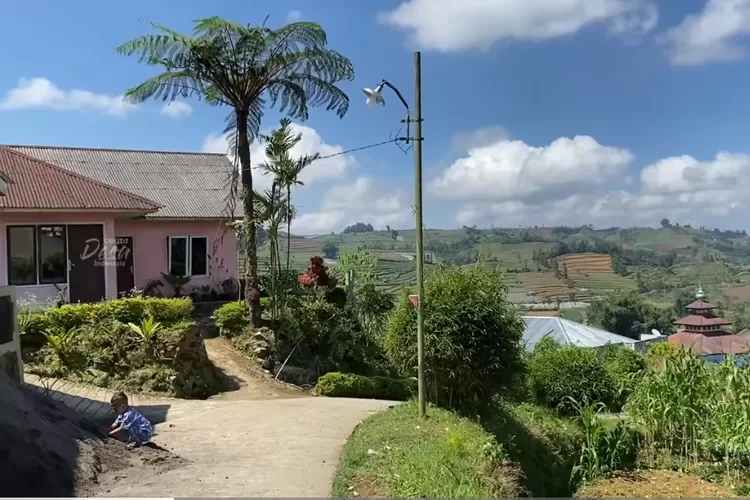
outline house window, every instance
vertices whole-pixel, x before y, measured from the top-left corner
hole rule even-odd
[[[207,236],[176,236],[174,237],[169,237],[168,248],[168,269],[170,274],[178,276],[206,276],[208,273]]]
[[[67,270],[66,235],[65,225],[50,225],[46,226],[7,226],[8,274],[8,284],[13,285],[61,284],[67,282]]]
[[[58,284],[67,282],[66,230],[64,226],[38,226],[37,231],[39,280],[40,284]]]

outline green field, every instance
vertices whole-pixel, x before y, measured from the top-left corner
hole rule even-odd
[[[735,288],[750,283],[750,238],[737,236],[727,239],[720,234],[686,227],[611,229],[602,230],[542,227],[509,229],[477,229],[425,230],[424,244],[428,269],[434,256],[438,263],[445,258],[467,265],[483,265],[503,271],[513,300],[519,302],[546,301],[588,301],[595,297],[619,291],[637,290],[637,275],[648,287],[645,292],[649,300],[664,304],[673,303],[673,294],[681,290],[694,290],[699,282],[711,296],[721,296],[731,301],[750,300],[750,292]],[[304,271],[311,257],[322,254],[323,247],[335,245],[339,251],[367,251],[377,256],[379,265],[379,287],[393,292],[416,282],[414,255],[414,230],[401,230],[396,233],[384,231],[353,234],[330,234],[311,237],[293,236],[291,240],[291,267],[300,272]],[[680,261],[670,269],[650,263],[628,266],[629,277],[613,273],[611,260],[606,264],[605,254],[565,255],[561,261],[567,261],[570,268],[567,277],[554,275],[549,268],[543,269],[533,258],[536,251],[549,251],[558,241],[573,245],[584,240],[589,242],[606,241],[632,251],[649,252],[656,255],[670,252],[679,256]],[[259,248],[259,265],[261,272],[267,271],[269,263],[268,246]],[[286,258],[286,238],[282,235],[279,242],[284,263]]]

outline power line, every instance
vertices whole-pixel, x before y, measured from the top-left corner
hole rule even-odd
[[[127,173],[146,174],[171,175],[178,175],[180,176],[200,174],[217,174],[221,173],[229,175],[232,174],[233,168],[227,168],[219,170],[200,170],[192,172],[173,172],[162,170],[138,170],[128,169]],[[316,161],[335,157],[365,150],[389,144],[399,142],[398,138],[389,139],[389,140],[350,149],[316,158],[313,162]],[[64,167],[70,170],[77,171],[84,174],[91,171],[108,172],[115,170],[119,170],[128,165],[114,164],[110,167],[103,167],[87,166],[80,169],[80,165]]]

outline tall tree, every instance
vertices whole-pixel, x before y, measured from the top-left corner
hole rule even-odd
[[[235,159],[239,159],[240,171],[233,180],[233,189],[237,184],[237,176],[241,185],[246,242],[246,294],[253,326],[258,327],[261,323],[260,297],[257,265],[256,220],[254,215],[252,171],[250,145],[259,133],[264,110],[278,106],[279,111],[294,119],[307,120],[310,107],[323,106],[343,117],[348,109],[349,98],[337,85],[341,81],[354,79],[354,69],[349,59],[327,47],[327,35],[319,24],[307,22],[292,23],[277,29],[247,26],[217,17],[195,20],[192,37],[158,24],[150,24],[158,33],[137,38],[118,47],[117,52],[124,55],[137,55],[141,63],[162,68],[162,72],[128,91],[125,96],[132,102],[142,102],[150,98],[167,101],[195,96],[211,105],[231,107],[226,128]],[[234,204],[235,196],[232,188],[229,204]]]
[[[285,118],[280,121],[280,127],[273,130],[267,140],[265,151],[268,160],[260,166],[263,171],[274,176],[273,191],[277,188],[286,190],[286,197],[288,208],[286,219],[287,226],[286,267],[290,269],[291,222],[293,218],[293,213],[291,201],[291,190],[293,186],[305,184],[298,179],[301,172],[313,162],[319,158],[319,153],[294,158],[291,154],[292,148],[302,140],[302,133],[294,133],[291,120]]]

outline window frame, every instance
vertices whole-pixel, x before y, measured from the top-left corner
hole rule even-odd
[[[68,285],[69,281],[68,240],[68,224],[62,223],[49,223],[47,224],[6,224],[5,242],[7,282],[8,286],[24,287],[37,286],[45,286]],[[41,277],[41,248],[39,234],[41,227],[54,227],[57,226],[62,227],[64,232],[64,258],[66,267],[65,280],[61,282],[42,282]],[[33,258],[35,270],[34,274],[35,278],[34,283],[17,284],[12,282],[11,267],[11,233],[12,229],[22,229],[27,228],[32,229],[33,239]]]
[[[67,284],[68,280],[68,226],[65,224],[37,224],[35,232],[35,245],[37,264],[37,279],[38,285],[56,285]],[[63,231],[63,257],[66,268],[64,281],[60,282],[52,281],[42,281],[42,261],[41,256],[42,248],[40,235],[42,227],[51,227],[49,228],[61,227]]]
[[[171,273],[172,263],[172,240],[184,239],[186,246],[186,272],[185,277],[196,278],[206,278],[210,276],[209,268],[210,260],[207,252],[206,259],[206,267],[205,274],[192,274],[192,239],[204,239],[206,242],[206,249],[208,253],[209,239],[207,235],[194,234],[196,235],[174,235],[168,236],[167,245],[167,274]]]

